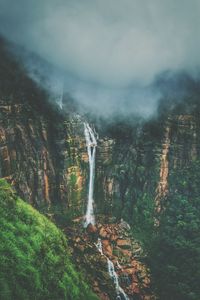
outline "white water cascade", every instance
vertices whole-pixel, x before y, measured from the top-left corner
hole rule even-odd
[[[91,128],[88,123],[84,123],[84,131],[87,148],[88,155],[89,159],[89,171],[90,169],[89,178],[89,185],[88,198],[87,209],[85,219],[85,227],[86,227],[90,224],[95,224],[94,210],[93,205],[94,180],[95,174],[95,159],[97,143],[95,136],[95,134]],[[106,257],[108,266],[108,271],[110,276],[114,283],[117,295],[116,300],[129,300],[128,296],[125,294],[124,290],[120,287],[119,282],[118,276],[115,270],[113,262],[108,258],[104,255],[103,250],[102,243],[100,238],[98,238],[98,242],[95,244],[98,250],[101,254],[102,255]]]
[[[103,250],[102,243],[100,238],[98,238],[98,242],[95,244],[99,252],[106,257],[108,266],[108,271],[110,276],[114,283],[117,295],[116,300],[129,300],[128,296],[126,294],[122,288],[120,287],[119,282],[118,276],[115,270],[115,268],[113,262],[108,258],[104,255]]]
[[[87,227],[87,225],[92,224],[94,225],[95,221],[93,203],[94,181],[95,173],[95,159],[97,142],[93,131],[89,125],[88,123],[84,123],[84,129],[85,137],[87,148],[88,155],[89,159],[89,187],[88,196],[87,209],[85,219],[85,227]]]

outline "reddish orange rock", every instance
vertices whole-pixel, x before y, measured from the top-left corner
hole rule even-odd
[[[113,241],[116,241],[118,237],[116,234],[112,234],[110,238],[112,242]]]
[[[134,268],[128,268],[124,270],[124,274],[125,273],[129,275],[136,273],[135,272]]]
[[[120,249],[121,254],[125,257],[127,257],[131,258],[132,256],[132,252],[128,250]]]
[[[103,246],[105,247],[109,245],[110,244],[108,239],[106,239],[102,241]]]
[[[113,252],[112,248],[109,242],[109,240],[103,240],[102,242],[103,246],[104,254],[110,257],[112,256],[112,252]]]
[[[140,290],[137,283],[134,282],[133,284],[132,282],[131,289],[135,294],[139,294],[140,292]]]
[[[126,239],[118,239],[117,242],[117,246],[118,246],[124,249],[131,249],[131,244],[130,240]]]
[[[106,238],[108,234],[104,227],[102,227],[99,232],[99,236],[102,238]]]
[[[97,231],[97,229],[95,225],[89,224],[87,227],[87,232],[90,234],[96,233]]]

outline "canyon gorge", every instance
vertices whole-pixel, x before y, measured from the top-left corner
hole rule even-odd
[[[8,181],[19,196],[60,227],[67,237],[72,259],[77,269],[81,271],[94,292],[101,300],[138,300],[159,299],[148,261],[148,240],[146,236],[157,230],[162,222],[162,213],[166,211],[168,194],[175,193],[178,187],[172,187],[170,179],[173,174],[189,166],[200,158],[200,125],[199,84],[192,82],[188,89],[188,95],[176,102],[161,100],[158,114],[148,119],[136,118],[131,114],[125,117],[116,116],[111,119],[98,118],[94,115],[82,113],[77,104],[72,105],[67,94],[63,95],[62,109],[57,104],[50,101],[46,92],[27,76],[22,66],[9,53],[1,39],[0,47],[0,177]],[[161,300],[168,298],[164,295]],[[196,298],[186,298],[181,299],[198,299]],[[173,296],[168,297],[173,300]]]

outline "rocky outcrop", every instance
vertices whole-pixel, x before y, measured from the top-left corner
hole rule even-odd
[[[74,217],[83,215],[86,208],[88,173],[88,160],[83,129],[83,119],[76,115],[65,115],[55,112],[55,120],[41,112],[30,102],[22,101],[16,102],[15,98],[2,96],[0,100],[1,113],[0,126],[0,176],[8,178],[22,197],[37,207],[57,205],[64,205],[71,210]],[[127,139],[119,138],[115,136],[100,136],[98,141],[96,166],[95,197],[95,213],[109,217],[127,217],[126,204],[130,202],[132,208],[140,195],[149,192],[155,199],[157,212],[161,210],[162,202],[168,190],[168,177],[171,169],[178,168],[199,157],[199,121],[194,115],[172,115],[162,124],[159,135],[155,136],[150,127],[146,126],[138,134]],[[131,208],[128,216],[131,221]]]
[[[148,269],[143,262],[145,258],[145,255],[139,242],[135,241],[130,234],[130,227],[126,222],[122,221],[117,224],[105,224],[89,225],[86,231],[82,229],[80,223],[64,230],[70,238],[71,250],[75,261],[81,269],[87,270],[86,275],[91,283],[96,294],[102,299],[107,299],[108,300],[115,299],[116,293],[114,285],[108,273],[107,257],[113,262],[119,278],[120,285],[129,297],[129,299],[141,299],[150,300],[155,298],[151,291],[150,274]],[[98,251],[97,246],[98,238],[101,238],[103,255]]]
[[[192,160],[196,160],[199,156],[199,140],[200,136],[199,129],[200,124],[199,123],[199,118],[198,114],[181,114],[175,115],[171,119],[172,132],[171,133],[171,141],[170,166],[173,168],[179,168],[188,164]]]

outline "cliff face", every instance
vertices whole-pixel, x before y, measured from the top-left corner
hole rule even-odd
[[[0,41],[0,142],[0,176],[5,177],[14,185],[19,195],[35,206],[40,208],[55,205],[63,205],[70,206],[74,199],[72,194],[80,191],[82,184],[82,176],[79,170],[74,164],[77,159],[75,151],[77,147],[76,141],[71,141],[71,133],[67,122],[57,108],[47,102],[48,96],[30,79],[26,75],[25,71],[11,56],[3,41]],[[67,199],[71,199],[71,202]]]
[[[20,195],[33,205],[41,207],[42,205],[49,206],[56,203],[64,204],[75,212],[75,216],[83,215],[86,206],[88,173],[88,160],[83,129],[83,121],[76,117],[61,120],[58,127],[53,127],[49,120],[43,115],[33,111],[30,104],[10,102],[6,99],[1,98],[0,145],[0,168],[1,176],[9,179],[16,188]],[[183,166],[192,159],[196,159],[199,155],[198,119],[192,115],[175,115],[168,118],[162,125],[162,131],[160,135],[156,136],[145,129],[138,135],[132,136],[130,140],[108,136],[100,136],[98,142],[96,166],[95,195],[96,214],[103,214],[109,217],[114,216],[119,218],[127,214],[127,204],[130,210],[128,213],[131,220],[131,213],[140,193],[149,192],[155,199],[158,211],[161,209],[161,202],[168,190],[168,177],[171,169]]]
[[[9,55],[1,42],[0,79],[0,175],[10,180],[20,195],[33,205],[39,207],[50,207],[54,205],[64,205],[73,217],[83,216],[86,208],[88,177],[88,159],[84,135],[84,118],[75,113],[70,112],[70,106],[67,101],[62,112],[47,102],[47,95],[26,76],[24,71]],[[200,132],[199,128],[200,124],[198,111],[193,103],[193,109],[180,109],[178,114],[170,110],[159,119],[137,124],[132,119],[116,121],[111,125],[92,122],[99,135],[96,160],[95,201],[95,212],[99,215],[119,218],[124,217],[131,222],[135,204],[144,194],[148,194],[155,200],[157,212],[161,210],[163,200],[168,190],[168,179],[171,170],[184,166],[190,161],[199,158]]]
[[[191,162],[199,158],[199,121],[198,114],[181,114],[179,115],[171,115],[166,119],[165,124],[165,128],[161,145],[160,166],[160,170],[158,183],[156,191],[156,207],[158,214],[162,208],[162,201],[168,193],[168,181],[171,171],[178,168],[182,168],[186,166]]]
[[[144,122],[129,118],[121,120],[117,119],[111,124],[107,122],[101,123],[79,115],[77,110],[73,109],[65,96],[62,112],[54,104],[47,102],[48,96],[26,76],[24,70],[20,68],[18,63],[14,62],[1,45],[0,51],[0,175],[12,183],[19,195],[38,209],[45,212],[55,220],[64,224],[66,232],[70,239],[71,247],[76,263],[91,271],[88,275],[91,285],[99,267],[99,254],[94,245],[97,241],[97,236],[89,235],[82,227],[82,220],[86,211],[89,174],[89,165],[84,132],[84,122],[88,121],[98,134],[95,173],[94,200],[94,208],[97,221],[97,231],[102,240],[103,249],[118,269],[117,260],[123,264],[123,271],[117,269],[123,286],[129,295],[138,295],[138,299],[151,299],[148,270],[141,281],[139,277],[138,268],[143,270],[142,253],[138,259],[133,245],[129,246],[132,250],[128,252],[118,244],[127,238],[126,233],[119,232],[116,239],[112,240],[109,231],[118,232],[119,224],[126,220],[134,228],[135,224],[141,228],[147,219],[158,220],[157,216],[165,206],[165,198],[170,187],[169,182],[170,175],[173,170],[187,166],[192,161],[200,158],[200,108],[194,102],[191,110],[188,105],[184,105],[178,109],[168,109],[157,118],[153,120]],[[106,299],[112,299],[112,284],[109,280],[105,260],[102,260],[103,276],[99,278],[93,287],[98,294]],[[130,280],[123,284],[123,276],[128,276]],[[149,229],[149,222],[143,230]],[[83,262],[79,256],[80,252],[83,257]],[[105,284],[99,284],[103,278]],[[99,233],[104,230],[104,237]],[[107,279],[110,283],[106,287]],[[107,289],[107,296],[103,295]],[[65,226],[70,222],[70,227]],[[138,215],[143,216],[138,219]]]
[[[1,115],[0,124],[0,171],[1,177],[6,177],[15,187],[18,193],[26,199],[30,203],[37,207],[48,206],[59,204],[65,204],[68,208],[78,206],[80,208],[83,204],[83,195],[85,188],[85,180],[87,168],[87,158],[83,135],[83,131],[78,120],[65,120],[60,114],[59,123],[57,119],[51,119],[43,113],[33,107],[30,103],[22,102],[15,103],[15,101],[2,96],[0,100]],[[76,136],[72,133],[77,130]],[[82,131],[79,135],[79,129]],[[81,164],[84,166],[82,169]]]
[[[29,111],[25,104],[17,103],[19,104],[10,103],[2,97],[0,101],[1,108],[0,135],[0,151],[1,155],[0,159],[1,171],[1,175],[10,179],[20,193],[24,195],[25,199],[32,204],[36,204],[42,201],[49,204],[55,192],[55,169],[52,158],[51,151],[48,139],[49,131],[47,121],[41,116],[26,117]]]

